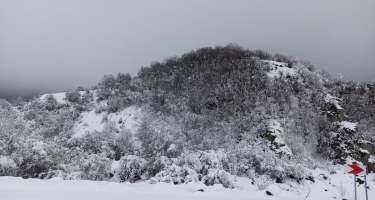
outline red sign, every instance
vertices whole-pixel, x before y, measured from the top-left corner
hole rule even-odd
[[[364,169],[363,169],[357,165],[355,164],[350,164],[352,165],[348,165],[352,168],[352,171],[348,172],[355,175],[357,175],[364,171]]]

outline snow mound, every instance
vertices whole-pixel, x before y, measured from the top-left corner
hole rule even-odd
[[[284,76],[296,76],[297,73],[295,69],[293,68],[288,67],[288,64],[283,62],[279,62],[270,60],[261,60],[260,62],[264,65],[268,67],[268,69],[267,76],[270,78],[278,78]]]
[[[343,110],[342,106],[339,103],[339,101],[341,101],[340,99],[329,94],[328,93],[325,97],[325,99],[324,99],[326,103],[328,103],[334,105],[337,110]]]
[[[113,113],[108,114],[107,112],[97,113],[94,110],[82,113],[81,115],[81,119],[74,125],[73,129],[74,135],[72,136],[78,138],[90,133],[97,132],[101,132],[104,130],[105,126],[112,122],[118,130],[124,130],[124,129],[128,130],[132,133],[135,133],[138,129],[141,123],[143,116],[143,112],[141,108],[135,106],[131,106],[126,108],[119,112]]]
[[[39,97],[39,99],[43,102],[45,102],[48,96],[51,95],[52,95],[59,104],[65,104],[68,102],[65,100],[66,94],[65,92],[62,92],[60,93],[44,94]]]
[[[354,131],[356,130],[358,123],[354,123],[346,121],[340,121],[342,122],[337,122],[337,124],[340,128],[341,130],[344,129]]]

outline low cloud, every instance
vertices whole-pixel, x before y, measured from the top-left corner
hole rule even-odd
[[[334,74],[341,73],[348,79],[361,80],[369,80],[375,77],[375,56],[375,22],[375,1],[370,0],[354,1],[356,0],[308,1],[293,0],[277,1],[252,0],[244,1],[216,1],[212,0],[172,1],[165,0],[155,1],[116,1],[82,0],[50,1],[46,0],[22,1],[7,1],[0,1],[0,87],[0,97],[52,91],[59,91],[74,88],[78,86],[89,86],[94,84],[105,74],[121,72],[136,74],[139,68],[153,61],[180,54],[202,46],[223,45],[233,42],[250,49],[262,49],[275,53],[281,53],[307,59],[316,65]]]

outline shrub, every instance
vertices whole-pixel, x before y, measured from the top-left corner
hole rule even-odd
[[[128,181],[132,183],[134,182],[146,178],[144,177],[146,170],[146,164],[147,164],[146,160],[137,156],[133,155],[129,155],[121,158],[119,162],[119,167],[116,172],[118,177],[121,182],[125,182]]]
[[[79,91],[75,90],[76,91],[67,92],[66,94],[66,98],[65,96],[66,100],[68,100],[69,102],[76,103],[80,103],[81,101],[81,95]]]
[[[226,188],[234,188],[233,179],[232,181],[231,175],[227,172],[223,170],[217,169],[209,169],[208,172],[209,173],[202,178],[202,182],[206,185],[211,186],[215,184],[221,184]]]
[[[45,109],[49,111],[51,111],[57,109],[58,107],[59,106],[57,101],[56,100],[53,95],[48,95],[46,98],[45,105]]]
[[[93,154],[92,154],[88,156],[80,163],[79,168],[81,173],[80,177],[81,179],[96,180],[105,180],[109,178],[110,177],[111,169],[110,163],[111,163],[109,159],[99,155]]]
[[[157,131],[156,131],[151,127],[150,126],[148,122],[144,121],[143,122],[140,127],[137,134],[137,137],[141,143],[141,149],[142,155],[143,155],[147,158],[149,158],[159,156],[166,155],[171,144],[171,142],[168,136],[165,132]]]
[[[132,133],[128,130],[125,129],[120,132],[118,137],[116,138],[112,147],[113,151],[114,149],[115,154],[114,156],[115,160],[119,160],[120,158],[126,154],[129,155],[133,154],[135,150],[134,143],[134,139]]]
[[[0,156],[0,176],[10,176],[15,175],[17,168],[16,164],[13,159],[10,158],[6,156]]]
[[[165,168],[155,175],[155,179],[162,182],[167,182],[167,183],[171,182],[175,184],[187,183],[192,182],[196,182],[199,180],[199,176],[197,172],[190,168],[185,165],[186,166],[179,166],[173,163],[169,164],[170,165],[165,166]]]
[[[54,155],[54,146],[43,142],[38,139],[30,139],[19,144],[16,151],[12,156],[17,164],[18,168],[17,174],[24,177],[39,178],[44,178],[47,174],[49,170],[53,170],[56,166],[56,164],[50,155]]]

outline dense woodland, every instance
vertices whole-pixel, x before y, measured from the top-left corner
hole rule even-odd
[[[234,45],[221,47],[208,47],[195,50],[178,57],[172,57],[142,68],[134,78],[128,74],[107,75],[93,88],[78,88],[65,94],[64,103],[58,102],[53,95],[47,95],[45,99],[38,98],[12,105],[5,100],[0,101],[0,175],[46,178],[59,177],[67,179],[110,180],[122,182],[146,180],[179,183],[201,181],[208,185],[219,183],[232,188],[231,175],[245,176],[252,180],[259,179],[280,182],[290,180],[301,182],[309,178],[307,170],[326,163],[343,164],[351,159],[362,162],[375,171],[375,126],[375,85],[370,83],[348,81],[335,78],[315,67],[311,63],[278,54],[273,55],[260,50],[253,51]],[[143,116],[136,131],[117,127],[120,121],[112,121],[107,117],[103,117],[104,129],[75,137],[74,127],[85,113],[92,111],[105,116],[118,114],[130,107],[136,107],[142,110]],[[273,69],[268,61],[285,64],[281,69],[294,70],[291,74],[280,73],[273,76],[268,75]],[[263,188],[264,181],[256,184]],[[350,128],[347,124],[356,125]]]

